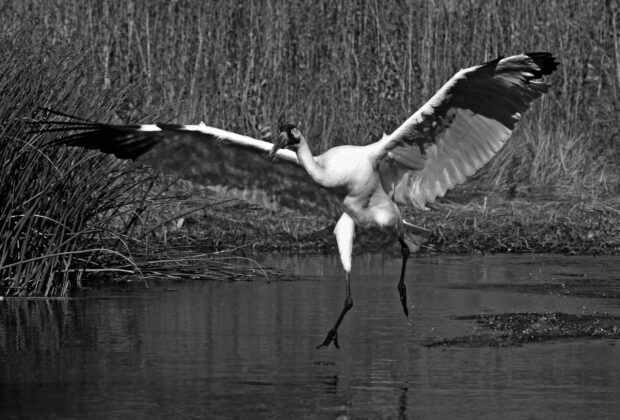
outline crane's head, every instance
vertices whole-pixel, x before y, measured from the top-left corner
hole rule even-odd
[[[269,158],[273,158],[278,150],[282,148],[288,148],[295,149],[299,145],[303,138],[303,137],[299,129],[293,124],[288,123],[281,125],[279,130],[280,132],[278,138],[274,141],[274,145],[268,156]]]

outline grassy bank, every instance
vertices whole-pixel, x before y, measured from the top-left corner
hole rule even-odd
[[[138,1],[87,2],[72,0],[55,3],[39,0],[0,0],[0,99],[0,295],[64,295],[79,282],[85,270],[102,271],[131,266],[135,250],[149,252],[173,241],[230,248],[259,249],[332,248],[331,220],[302,213],[273,213],[215,195],[196,185],[178,186],[178,182],[103,156],[74,150],[45,147],[50,138],[29,133],[25,121],[42,115],[38,107],[47,107],[102,121],[198,121],[258,137],[266,135],[281,119],[299,122],[316,153],[340,143],[366,144],[398,126],[460,67],[522,51],[548,50],[557,55],[562,67],[551,79],[554,88],[532,108],[505,149],[469,184],[486,194],[453,195],[430,211],[410,216],[416,223],[435,229],[427,252],[617,252],[618,195],[620,183],[617,115],[620,97],[620,53],[619,6],[614,2],[426,2],[346,2]],[[184,165],[189,156],[178,155],[179,175],[205,184],[222,183]],[[252,169],[234,167],[238,188],[251,187]],[[522,191],[545,191],[543,195],[518,195]]]
[[[468,253],[545,253],[613,255],[620,253],[620,203],[618,199],[594,200],[590,198],[557,191],[552,194],[546,190],[544,196],[531,191],[519,193],[514,197],[497,191],[474,191],[470,188],[461,188],[453,192],[426,211],[405,210],[406,219],[433,231],[429,241],[420,252],[424,254],[445,253],[457,254]],[[284,213],[271,211],[240,199],[229,200],[230,194],[218,197],[221,204],[204,213],[197,212],[185,218],[181,227],[171,223],[157,232],[159,238],[165,237],[170,245],[187,245],[217,249],[228,248],[233,244],[241,251],[302,251],[337,252],[333,230],[336,219],[290,211]],[[359,231],[356,240],[356,252],[391,250],[377,247],[372,237]],[[400,254],[398,246],[394,244],[391,251]]]

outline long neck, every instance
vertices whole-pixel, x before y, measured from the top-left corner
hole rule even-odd
[[[297,149],[296,152],[300,163],[314,181],[321,185],[325,184],[324,183],[324,179],[325,171],[321,166],[317,164],[312,154],[307,142],[303,136]]]

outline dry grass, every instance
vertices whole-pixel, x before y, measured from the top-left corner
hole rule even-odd
[[[514,196],[469,188],[455,191],[446,198],[432,205],[429,211],[406,210],[405,218],[432,231],[431,237],[420,253],[496,253],[500,252],[525,253],[597,254],[614,255],[620,253],[620,202],[616,199],[597,200],[569,189],[517,191]],[[217,206],[202,214],[198,212],[187,218],[181,229],[169,228],[167,239],[170,245],[204,248],[214,250],[229,249],[234,243],[237,251],[293,251],[306,250],[334,252],[336,244],[333,235],[335,220],[292,212],[283,215],[242,201],[234,201]],[[369,251],[391,251],[377,242],[372,232],[358,231],[356,237],[356,252]],[[398,246],[394,244],[392,251],[400,256]]]
[[[434,210],[423,214],[418,214],[417,221],[423,225],[430,226],[434,233],[425,251],[429,252],[467,253],[476,252],[484,253],[491,252],[587,254],[617,254],[620,250],[620,230],[617,225],[620,214],[618,201],[594,201],[584,197],[578,200],[565,193],[558,195],[551,195],[546,191],[544,196],[533,192],[521,194],[515,198],[481,194],[462,203],[448,201],[434,206]]]
[[[547,50],[557,55],[562,65],[551,79],[554,89],[527,114],[526,121],[495,166],[482,180],[504,185],[519,182],[538,184],[575,184],[617,191],[618,179],[618,102],[620,98],[620,34],[618,26],[619,4],[602,0],[513,2],[506,0],[483,2],[346,2],[212,1],[141,1],[93,3],[71,0],[56,5],[40,0],[5,1],[4,25],[22,21],[33,44],[46,38],[59,45],[80,40],[79,48],[95,52],[99,75],[93,82],[103,88],[140,84],[140,94],[127,99],[118,112],[122,119],[135,121],[154,110],[165,110],[182,122],[204,120],[209,124],[257,136],[265,133],[281,119],[299,121],[318,151],[340,143],[366,143],[395,128],[459,68],[503,55],[526,51]],[[564,158],[560,169],[551,163]]]
[[[83,82],[95,72],[90,55],[80,56],[69,53],[62,53],[54,48],[32,50],[24,45],[16,46],[5,40],[2,47],[8,56],[0,67],[0,92],[2,92],[0,146],[0,160],[3,166],[0,172],[0,289],[1,295],[65,295],[71,286],[80,280],[82,267],[102,253],[119,254],[116,250],[102,248],[94,243],[101,232],[106,232],[110,217],[118,211],[120,199],[127,201],[133,183],[141,182],[143,178],[129,170],[126,165],[105,156],[84,153],[77,150],[45,148],[43,139],[29,133],[23,118],[34,116],[38,107],[59,99],[68,109],[89,108],[101,115],[110,114],[113,110],[105,107],[122,100],[125,92],[117,90],[102,92]]]
[[[395,128],[460,67],[515,52],[546,50],[558,55],[562,67],[550,78],[554,88],[532,108],[506,148],[475,180],[475,185],[509,191],[554,191],[581,200],[585,212],[562,206],[563,218],[549,218],[546,226],[573,226],[574,231],[555,236],[554,243],[576,243],[600,232],[613,234],[613,226],[600,226],[618,205],[606,208],[620,188],[617,111],[620,98],[620,36],[617,1],[473,2],[364,2],[194,1],[131,1],[87,2],[72,0],[56,3],[39,0],[3,0],[0,21],[0,146],[0,287],[3,294],[64,295],[80,278],[81,269],[95,262],[106,268],[103,252],[115,259],[133,243],[146,247],[168,241],[169,225],[180,218],[195,219],[194,232],[214,234],[205,241],[220,245],[222,240],[237,245],[252,243],[253,232],[264,232],[263,226],[241,225],[243,221],[228,220],[232,230],[203,228],[201,218],[214,217],[207,196],[176,210],[163,181],[104,157],[72,150],[43,148],[44,139],[28,134],[22,119],[36,117],[40,105],[103,121],[138,121],[157,115],[184,122],[203,120],[209,124],[261,137],[281,120],[299,121],[318,152],[339,143],[366,143]],[[492,244],[494,233],[486,239],[476,236],[481,223],[504,231],[513,223],[537,224],[534,210],[493,217],[492,210],[482,220],[463,209],[464,219],[439,221],[436,235],[453,238],[468,231],[468,222],[476,227],[468,237],[491,250],[529,249],[534,239],[524,235],[524,243]],[[292,216],[271,226],[296,240],[311,235],[319,245],[321,234],[303,231],[309,224]],[[114,246],[95,252],[97,240],[115,238]],[[544,201],[536,211],[547,211],[555,205]],[[438,241],[436,250],[454,250]],[[451,234],[449,224],[458,225]]]

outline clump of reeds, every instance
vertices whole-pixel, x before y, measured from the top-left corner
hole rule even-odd
[[[36,117],[40,105],[107,122],[114,115],[131,122],[164,109],[181,122],[198,121],[260,137],[282,119],[300,122],[317,152],[340,143],[366,143],[397,127],[460,67],[523,51],[549,50],[558,56],[561,66],[551,78],[553,87],[525,116],[523,123],[497,159],[478,178],[478,183],[499,186],[574,188],[573,195],[617,193],[619,187],[617,111],[620,92],[620,37],[618,4],[606,1],[548,2],[371,2],[329,3],[220,1],[128,1],[90,2],[70,0],[59,3],[22,0],[5,3],[0,19],[0,165],[0,288],[7,294],[64,294],[79,277],[79,266],[101,257],[85,239],[128,233],[146,219],[136,202],[147,198],[150,186],[139,181],[149,173],[138,173],[109,158],[67,149],[43,148],[44,139],[28,134],[22,119]],[[129,199],[122,198],[134,186],[142,188]],[[127,90],[139,86],[130,96]]]
[[[579,0],[575,2],[515,2],[508,0],[485,2],[374,2],[328,3],[295,2],[283,4],[272,0],[257,3],[237,0],[211,2],[199,1],[118,1],[86,4],[77,0],[55,4],[33,0],[23,0],[4,12],[5,20],[35,22],[29,32],[32,39],[48,38],[60,42],[77,39],[99,53],[102,83],[112,87],[139,80],[143,94],[128,103],[123,116],[137,118],[145,111],[165,107],[183,121],[204,120],[209,124],[257,136],[282,118],[299,122],[317,151],[341,143],[366,143],[397,127],[461,67],[524,51],[550,51],[559,57],[560,69],[549,78],[554,88],[525,115],[523,124],[500,157],[501,165],[495,165],[478,180],[504,186],[522,182],[538,185],[564,183],[616,191],[618,183],[617,112],[620,93],[620,8],[616,2]]]
[[[46,147],[47,138],[31,133],[27,121],[40,114],[39,106],[61,106],[68,111],[86,110],[100,118],[109,118],[126,93],[122,90],[104,89],[91,55],[67,51],[66,46],[52,46],[41,42],[36,48],[13,39],[2,39],[3,59],[0,65],[0,161],[2,165],[0,174],[0,295],[26,296],[30,295],[49,296],[66,294],[72,282],[79,282],[82,270],[90,260],[101,258],[102,253],[117,254],[114,250],[102,248],[94,239],[106,231],[112,215],[133,198],[128,193],[138,176],[122,163],[105,156],[74,149]]]
[[[118,89],[110,86],[101,74],[97,55],[72,52],[65,44],[53,45],[43,42],[33,46],[17,38],[0,40],[6,58],[0,65],[0,163],[0,296],[65,296],[73,286],[78,285],[84,272],[133,274],[141,272],[130,251],[148,252],[150,244],[166,243],[166,225],[177,222],[180,218],[219,204],[203,194],[196,203],[180,206],[173,203],[184,193],[176,179],[157,175],[137,165],[132,165],[103,154],[72,148],[59,148],[48,144],[54,137],[53,133],[40,134],[32,121],[50,118],[44,109],[50,107],[99,120],[114,119],[128,101],[131,84]],[[214,272],[226,277],[236,271],[215,258],[211,264],[205,253],[202,264],[193,264],[203,268],[203,277],[215,278]],[[245,278],[251,270],[239,269],[236,278]],[[154,263],[146,263],[141,259],[142,264],[151,270]],[[175,185],[174,192],[167,192],[171,185]],[[181,261],[190,258],[177,256]]]

